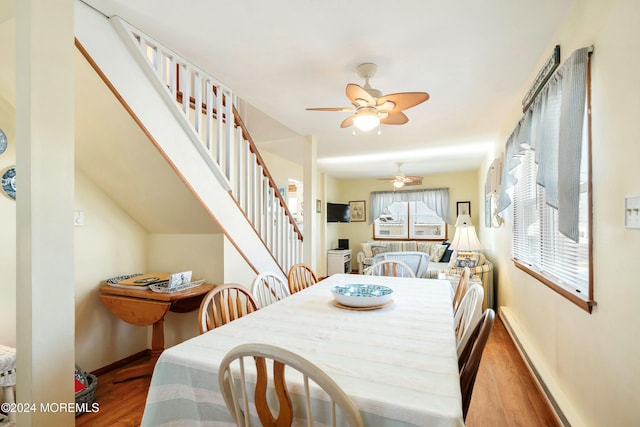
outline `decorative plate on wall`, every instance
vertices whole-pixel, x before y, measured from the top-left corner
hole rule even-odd
[[[14,200],[16,199],[16,173],[15,166],[11,166],[4,171],[1,176],[1,187],[4,194],[11,199]]]
[[[2,129],[0,129],[0,154],[2,154],[6,151],[8,144],[8,140],[6,135]]]

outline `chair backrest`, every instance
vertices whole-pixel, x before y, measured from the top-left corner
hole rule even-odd
[[[472,284],[467,290],[454,316],[454,324],[458,356],[460,355],[472,331],[482,315],[482,306],[484,295],[484,290],[480,284]]]
[[[412,269],[404,262],[396,260],[382,260],[365,269],[363,273],[366,275],[384,276],[407,277],[415,278],[415,275]]]
[[[252,284],[251,291],[254,298],[260,307],[264,307],[280,300],[290,295],[287,285],[283,279],[274,273],[260,273],[254,280]]]
[[[229,351],[221,363],[218,372],[219,385],[227,407],[238,426],[260,425],[265,426],[291,426],[295,418],[298,425],[300,419],[306,417],[307,425],[315,425],[314,420],[323,425],[336,426],[337,420],[345,420],[349,426],[357,427],[364,426],[359,410],[348,396],[326,373],[306,359],[285,349],[265,344],[251,343],[238,346]],[[286,380],[285,373],[293,384],[293,378],[298,378],[301,382],[289,390]],[[257,413],[258,419],[245,419],[245,415]],[[294,407],[293,402],[302,403],[304,397],[304,406]],[[269,398],[278,399],[277,405],[273,402],[269,403]],[[249,409],[252,397],[255,411]],[[275,405],[277,417],[271,411]],[[322,392],[326,395],[324,399],[318,394]],[[247,383],[256,384],[248,388]],[[296,397],[291,399],[295,391]]]
[[[456,287],[455,292],[452,303],[454,312],[456,312],[459,305],[461,301],[467,290],[469,281],[470,273],[470,269],[466,266],[461,273],[460,278]]]
[[[291,294],[293,294],[310,286],[314,285],[318,281],[315,274],[309,265],[303,263],[299,263],[292,266],[289,271],[287,276],[289,289]]]
[[[199,330],[201,334],[257,310],[258,306],[248,289],[241,285],[232,283],[217,286],[208,293],[203,299],[199,308],[198,321]]]
[[[462,353],[458,359],[459,363],[460,381],[463,404],[463,417],[466,419],[467,414],[475,381],[483,352],[494,322],[495,314],[492,309],[486,309],[480,320],[472,332]]]
[[[372,265],[383,260],[394,260],[403,262],[409,266],[414,273],[415,277],[424,277],[427,271],[430,260],[430,256],[426,252],[412,251],[399,251],[395,252],[385,252],[375,255],[372,260]]]

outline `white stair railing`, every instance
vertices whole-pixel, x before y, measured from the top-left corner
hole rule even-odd
[[[202,70],[119,18],[111,17],[112,22],[124,41],[138,53],[137,58],[144,67],[161,93],[165,94],[176,116],[222,185],[234,198],[248,220],[285,273],[294,264],[302,261],[302,235],[286,205],[235,108],[235,96],[230,89]]]

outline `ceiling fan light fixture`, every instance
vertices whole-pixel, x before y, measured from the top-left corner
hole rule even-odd
[[[393,183],[394,188],[402,188],[405,184],[403,180],[395,180]]]
[[[380,119],[378,115],[377,109],[373,107],[360,107],[356,112],[353,122],[354,126],[360,130],[366,132],[371,130],[380,125]]]
[[[390,125],[402,125],[410,121],[402,111],[411,108],[424,102],[429,99],[429,94],[425,92],[405,92],[383,95],[382,92],[370,86],[369,79],[376,73],[377,67],[375,63],[363,63],[358,66],[357,71],[359,76],[365,79],[365,85],[361,86],[355,83],[348,83],[345,90],[347,98],[351,101],[352,107],[344,108],[340,107],[322,108],[307,108],[307,110],[316,111],[349,112],[355,113],[341,122],[340,127],[345,128],[353,126],[353,136],[357,131],[368,132],[378,127],[377,134],[381,134],[380,128],[381,124]]]

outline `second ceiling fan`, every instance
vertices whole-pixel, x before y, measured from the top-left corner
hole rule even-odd
[[[354,106],[350,108],[306,108],[312,111],[324,111],[353,112],[354,114],[343,120],[340,127],[345,128],[353,125],[363,131],[370,131],[381,124],[398,125],[405,124],[410,120],[402,111],[411,108],[429,99],[429,94],[425,92],[407,92],[384,95],[378,90],[371,87],[368,80],[374,76],[377,69],[376,63],[365,63],[358,66],[357,71],[359,76],[365,79],[364,87],[354,83],[346,84],[346,95]]]
[[[380,180],[392,181],[394,188],[401,188],[407,185],[421,185],[422,183],[423,177],[419,176],[408,176],[403,173],[401,169],[403,163],[397,163],[398,169],[397,173],[393,177],[377,178]]]

